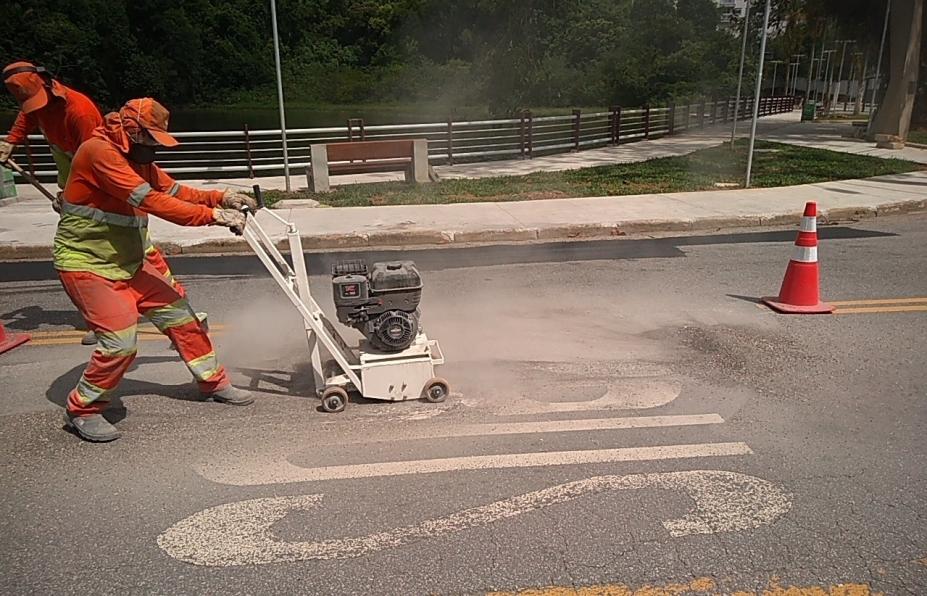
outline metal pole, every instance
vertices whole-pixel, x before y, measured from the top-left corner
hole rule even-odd
[[[842,77],[847,44],[852,42],[855,40],[841,40],[843,46],[841,54],[841,59],[837,77],[837,82],[832,101],[832,105],[836,105],[839,100],[840,90],[842,83]]]
[[[876,93],[881,86],[880,81],[882,60],[889,20],[891,0],[887,0],[886,6],[886,10],[878,58],[876,66],[875,78],[873,84],[873,92],[871,100],[870,115],[867,127],[867,136],[869,133],[877,110],[876,101]]]
[[[744,25],[740,63],[737,89],[735,98],[734,115],[732,126],[731,139],[731,143],[733,144],[736,134],[737,123],[739,115],[739,111],[741,92],[743,74],[748,31],[749,25],[749,17],[751,5],[751,1],[747,0],[745,8]]]
[[[810,100],[811,87],[812,83],[811,83],[814,70],[814,64],[815,60],[814,56],[816,48],[816,44],[813,44],[812,47],[811,57],[811,61],[809,67],[808,78],[806,86],[806,91],[805,100],[806,102]]]
[[[771,5],[771,0],[766,0],[765,10],[759,58],[758,73],[755,90],[755,97],[758,98],[761,91],[763,68],[764,64],[767,35]],[[753,155],[758,117],[759,101],[754,101],[752,122],[747,161],[745,188],[749,188],[751,183],[752,167]]]
[[[291,191],[287,145],[284,103],[279,45],[275,0],[270,0],[272,21],[276,74],[281,132],[284,166],[285,188],[287,192]]]
[[[774,61],[770,61],[774,67],[772,81],[771,91],[771,95],[775,96],[776,92],[777,78],[777,70],[778,64],[783,62],[780,60],[776,60]]]
[[[827,96],[829,88],[828,85],[828,81],[830,69],[830,60],[831,56],[835,50],[824,50],[822,54],[826,54],[825,64],[821,73],[822,74],[821,81],[821,86],[820,101],[823,103]]]

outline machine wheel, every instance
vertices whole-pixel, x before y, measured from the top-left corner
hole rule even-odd
[[[321,406],[324,411],[330,413],[336,413],[344,410],[348,401],[348,394],[343,388],[336,386],[330,386],[325,389],[321,397]]]
[[[425,386],[423,390],[423,395],[424,399],[432,403],[439,403],[445,401],[450,392],[449,383],[445,380],[437,377],[430,380]]]

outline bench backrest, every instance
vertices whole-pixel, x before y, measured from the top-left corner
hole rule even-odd
[[[369,141],[334,143],[326,145],[327,155],[329,162],[342,161],[376,159],[391,159],[406,158],[411,159],[413,155],[413,140],[383,140],[381,141]]]

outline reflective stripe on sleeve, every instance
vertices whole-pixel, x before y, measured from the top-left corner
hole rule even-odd
[[[174,196],[178,195],[180,191],[180,187],[179,183],[175,182],[167,192],[167,194]]]
[[[146,182],[141,184],[132,191],[128,199],[128,202],[135,207],[139,206],[147,195],[151,192],[152,188],[150,184]]]

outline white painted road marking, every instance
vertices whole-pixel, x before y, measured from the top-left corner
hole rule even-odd
[[[401,434],[401,441],[429,439],[482,436],[509,435],[631,429],[721,424],[726,421],[718,414],[709,414],[618,417],[609,418],[500,423],[463,424],[452,426],[430,426],[410,425],[403,428]],[[386,442],[397,442],[396,434],[386,437],[374,436],[369,433],[339,438],[339,444]]]
[[[518,415],[632,409],[648,409],[664,405],[673,401],[681,394],[683,384],[678,381],[644,377],[646,378],[620,379],[611,381],[605,395],[594,400],[580,401],[556,401],[550,402],[531,399],[521,399],[509,403],[503,402],[497,403],[476,399],[462,399],[463,404],[475,408],[487,408],[501,415]]]
[[[303,468],[271,456],[261,455],[249,460],[223,461],[213,465],[201,465],[197,471],[206,478],[217,483],[245,486],[363,478],[471,470],[569,465],[747,455],[754,452],[743,442],[725,443],[709,443],[611,449],[509,454],[461,457]]]
[[[175,524],[157,538],[158,545],[170,556],[185,562],[205,566],[240,566],[312,560],[353,558],[423,540],[464,531],[586,496],[607,491],[652,488],[683,491],[694,501],[694,509],[681,518],[663,521],[662,526],[674,537],[751,529],[772,523],[791,508],[790,496],[780,487],[763,479],[732,472],[703,470],[665,473],[600,476],[563,484],[509,498],[422,522],[360,537],[337,538],[311,542],[285,542],[274,537],[272,527],[290,512],[312,510],[319,506],[324,496],[320,494],[255,499],[220,505],[197,513]]]

